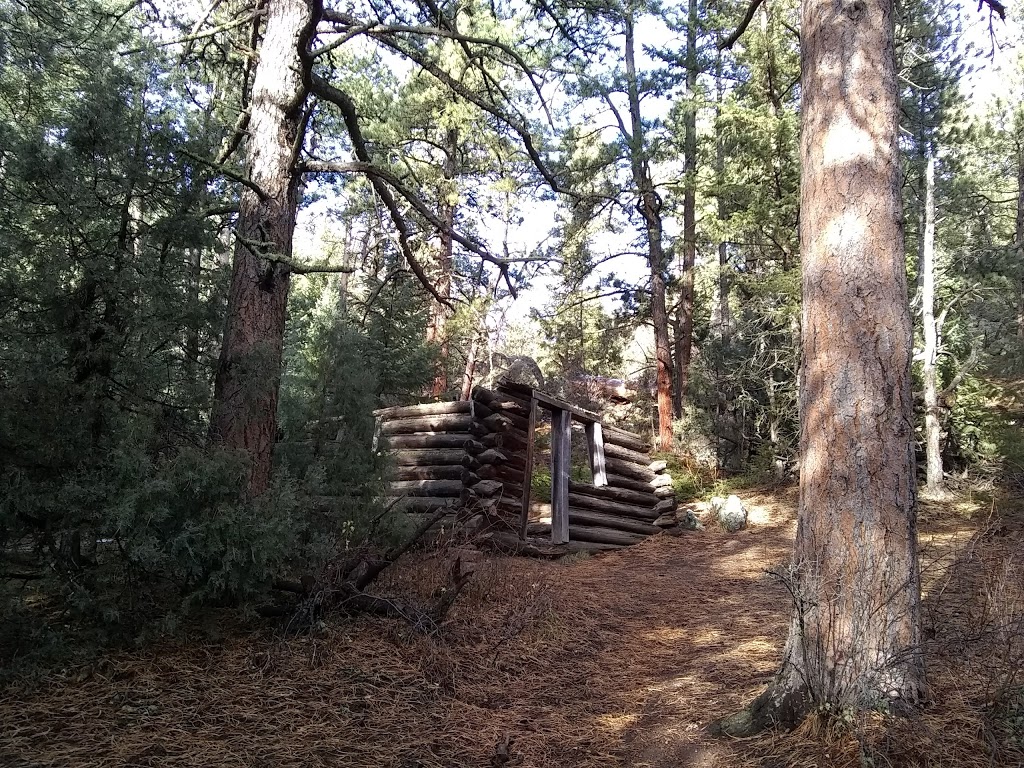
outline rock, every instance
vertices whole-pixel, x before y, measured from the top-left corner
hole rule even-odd
[[[677,510],[676,517],[679,527],[688,530],[692,530],[701,531],[705,529],[704,525],[697,517],[692,509],[688,508]]]
[[[648,468],[655,473],[659,473],[664,472],[667,468],[667,462],[664,460],[655,460],[650,463]]]
[[[735,495],[730,495],[726,500],[721,497],[713,497],[710,503],[712,510],[716,513],[720,525],[728,532],[736,532],[746,527],[748,514],[740,498]]]
[[[675,498],[675,492],[674,488],[670,485],[653,489],[653,493],[660,498]]]
[[[651,487],[653,488],[672,487],[673,482],[671,476],[667,474],[658,474],[650,482]]]

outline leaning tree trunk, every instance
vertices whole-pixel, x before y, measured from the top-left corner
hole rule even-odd
[[[225,329],[216,378],[211,433],[213,441],[246,454],[249,461],[249,474],[245,492],[249,497],[261,494],[270,482],[272,451],[277,428],[277,412],[287,298],[289,290],[289,271],[300,178],[294,166],[294,146],[301,141],[302,108],[306,94],[301,56],[317,22],[305,0],[267,0],[265,33],[258,51],[259,59],[253,82],[246,162],[250,184],[245,187],[241,196]]]
[[[922,702],[926,688],[919,625],[920,581],[917,558],[912,405],[910,366],[912,342],[905,273],[897,139],[898,107],[895,71],[893,0],[804,0],[802,10],[803,118],[802,122],[801,247],[803,262],[803,354],[800,381],[801,450],[800,505],[794,560],[788,583],[797,602],[781,668],[773,684],[747,711],[720,724],[729,733],[750,733],[773,722],[792,723],[813,712],[848,712],[871,708],[904,712]]]

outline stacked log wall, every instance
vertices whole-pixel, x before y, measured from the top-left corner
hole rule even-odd
[[[488,528],[494,537],[508,545],[518,528],[526,494],[531,490],[524,486],[532,389],[509,383],[494,390],[476,387],[469,401],[405,406],[375,410],[381,446],[393,455],[395,468],[389,494],[400,510],[416,514],[449,507],[453,508],[445,523],[471,524],[472,529]],[[632,545],[675,524],[676,503],[672,483],[663,461],[651,461],[650,447],[642,437],[615,427],[602,425],[608,485],[598,487],[590,483],[569,482],[569,540],[587,548],[610,548]],[[550,525],[530,523],[525,547],[549,548],[533,536],[550,535]]]

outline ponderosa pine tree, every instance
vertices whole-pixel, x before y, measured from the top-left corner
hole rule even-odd
[[[892,0],[804,0],[802,10],[802,121],[801,248],[803,260],[803,353],[800,388],[801,442],[800,512],[793,564],[787,582],[796,603],[781,668],[773,683],[748,709],[717,724],[727,734],[751,733],[773,723],[792,724],[812,713],[837,713],[874,709],[906,713],[925,699],[926,679],[920,644],[920,580],[917,558],[912,403],[910,380],[911,332],[904,259],[898,142],[898,102],[894,50],[894,12]]]

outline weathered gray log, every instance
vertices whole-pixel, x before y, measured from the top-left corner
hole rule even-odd
[[[392,475],[393,479],[399,481],[426,480],[461,480],[464,469],[460,464],[454,465],[420,466],[399,466],[394,469]]]
[[[603,425],[599,422],[590,422],[585,425],[585,433],[587,441],[588,455],[594,486],[599,487],[607,486],[606,458],[603,439]]]
[[[552,475],[551,481],[552,529],[552,536],[551,540],[553,544],[562,544],[569,541],[568,528],[568,484],[571,468],[571,416],[568,410],[553,410],[551,435]]]
[[[486,464],[503,464],[508,460],[508,456],[503,452],[496,449],[487,449],[476,456],[477,461],[479,461],[481,465]]]
[[[558,558],[579,552],[598,552],[609,551],[622,548],[621,545],[574,541],[561,545],[553,545],[547,540],[531,537],[522,539],[514,533],[501,531],[487,534],[480,538],[480,543],[499,552],[550,559]]]
[[[592,496],[569,493],[568,499],[571,506],[593,510],[615,515],[649,521],[657,518],[661,512],[656,513],[653,508],[627,504],[611,500],[602,499]]]
[[[658,474],[649,483],[652,488],[672,487],[673,483],[673,480],[671,476],[667,474]]]
[[[673,511],[678,507],[675,498],[660,500],[652,509],[660,515]]]
[[[479,422],[493,432],[507,432],[513,427],[512,420],[503,414],[493,414]]]
[[[646,507],[654,507],[659,501],[659,497],[649,490],[644,492],[609,486],[597,487],[591,484],[581,483],[570,480],[569,489],[572,493],[594,496],[598,498],[616,501]]]
[[[446,507],[456,508],[459,504],[459,498],[421,497],[407,497],[405,498],[387,498],[386,503],[394,505],[394,509],[410,512],[427,512]]]
[[[647,535],[652,535],[659,533],[661,529],[649,522],[570,506],[569,517],[570,524],[592,526],[599,526],[615,530]]]
[[[675,498],[676,495],[674,487],[670,485],[654,488],[651,490],[655,496],[659,498]]]
[[[645,540],[645,535],[620,531],[608,528],[592,526],[577,526],[569,526],[569,535],[570,541],[576,541],[589,542],[627,546],[639,543]]]
[[[668,512],[660,516],[653,524],[656,526],[664,528],[669,528],[678,525],[679,521],[677,513],[673,511],[674,512]]]
[[[453,401],[449,402],[424,403],[416,405],[388,407],[372,411],[374,416],[383,418],[385,421],[389,420],[439,415],[462,414],[470,414],[472,406],[468,401]]]
[[[605,431],[604,438],[606,445],[608,443],[630,449],[640,453],[649,453],[650,446],[641,436],[605,424],[604,431]]]
[[[474,400],[473,401],[473,414],[478,420],[482,420],[494,414],[494,411],[484,403]]]
[[[648,466],[650,470],[656,473],[664,472],[667,468],[667,462],[664,460],[656,460],[651,462]]]
[[[398,496],[402,495],[415,496],[458,497],[463,489],[463,483],[459,480],[417,480],[413,481],[396,481],[389,484],[390,495]]]
[[[532,482],[532,475],[534,467],[534,453],[535,431],[538,414],[538,404],[536,400],[531,398],[529,406],[529,412],[523,472],[523,480],[524,492],[521,498],[519,534],[521,538],[525,538],[527,525],[529,520]]]
[[[386,442],[383,447],[390,450],[419,449],[466,449],[467,444],[474,442],[473,435],[468,432],[454,432],[438,434],[398,434],[385,437]]]
[[[480,480],[471,487],[472,492],[479,497],[487,498],[500,494],[503,488],[503,484],[499,481],[493,480]]]
[[[606,456],[617,459],[640,465],[647,466],[651,460],[648,453],[635,451],[625,447],[609,443],[607,439],[607,433],[605,433],[605,450]]]
[[[454,448],[446,449],[420,450],[400,450],[391,452],[395,465],[404,466],[427,466],[450,465],[459,465],[467,453],[462,449]]]
[[[528,418],[522,416],[517,413],[510,411],[494,409],[494,413],[509,421],[509,426],[518,430],[525,432],[528,428]]]
[[[496,389],[496,393],[504,399],[511,399],[519,402],[524,408],[528,408],[530,399],[533,391],[532,387],[512,382],[501,382]]]
[[[524,400],[480,387],[475,387],[473,395],[474,399],[485,404],[494,411],[502,411],[514,413],[525,418],[529,416],[529,406]]]
[[[491,448],[499,448],[503,447],[506,437],[500,433],[489,433],[489,434],[482,436],[479,441],[482,446],[486,449]]]
[[[468,469],[462,468],[461,471],[461,479],[464,486],[469,487],[479,482],[482,478],[476,473]]]
[[[625,477],[615,474],[608,474],[609,487],[623,488],[649,494],[655,492],[649,482],[641,481]]]
[[[657,475],[645,466],[642,466],[609,457],[606,461],[608,472],[640,481],[651,482]]]
[[[476,472],[480,479],[496,480],[522,485],[524,481],[524,472],[513,467],[506,467],[495,465],[482,465]]]
[[[381,431],[383,435],[419,433],[472,432],[479,429],[478,424],[474,418],[467,414],[452,414],[398,419],[386,421],[381,425]]]

